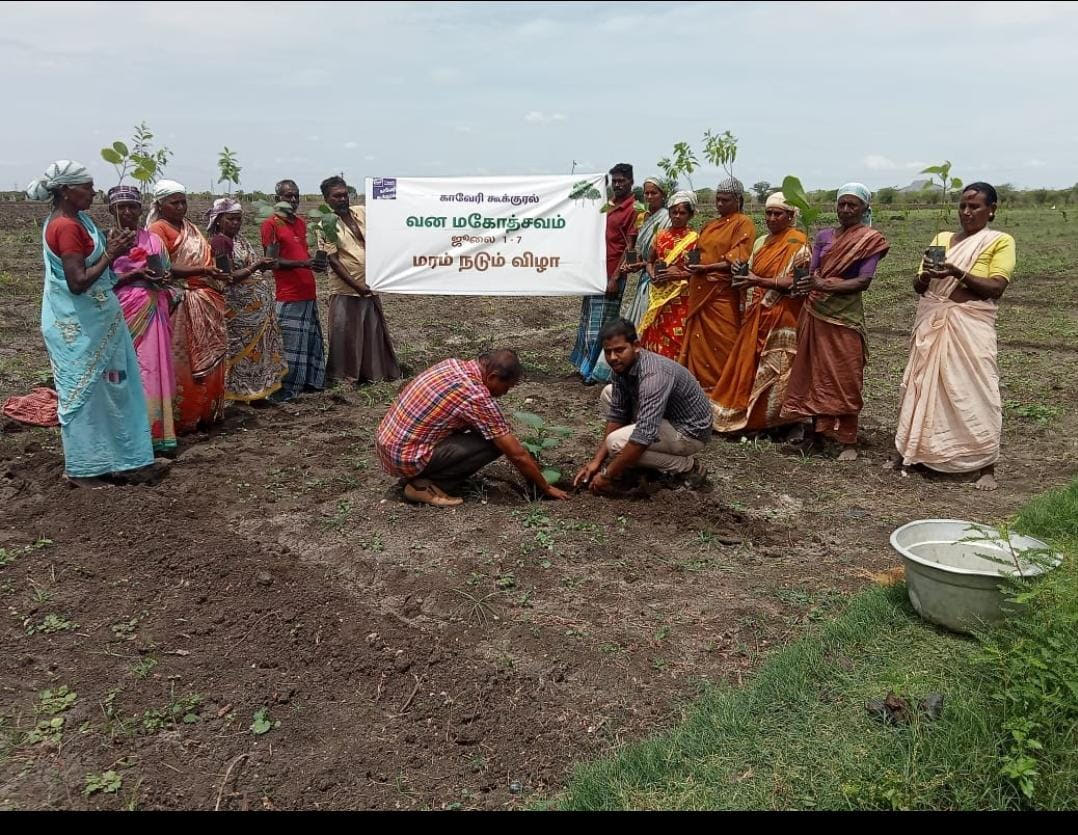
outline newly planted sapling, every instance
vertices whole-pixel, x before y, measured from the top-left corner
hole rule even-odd
[[[233,185],[238,186],[240,182],[239,176],[241,168],[238,164],[236,153],[225,146],[219,154],[218,165],[220,176],[217,183],[226,183],[227,194],[231,196]]]
[[[950,177],[951,164],[950,160],[945,160],[942,164],[925,168],[920,173],[930,175],[930,179],[925,188],[932,188],[934,184],[933,177],[938,177],[941,190],[941,206],[937,218],[936,236],[938,236],[949,213],[949,194],[962,187],[962,180],[956,177]],[[946,247],[938,245],[931,245],[926,249],[925,256],[927,263],[936,268],[942,268],[946,259]]]
[[[809,247],[811,251],[817,230],[816,223],[820,214],[819,208],[811,204],[799,178],[788,174],[783,181],[781,190],[787,204],[795,206],[799,211],[799,220],[809,239]],[[794,269],[794,295],[803,295],[806,291],[804,286],[809,274],[809,269],[807,265],[796,265]]]
[[[339,239],[338,228],[338,218],[335,212],[324,203],[311,210],[308,214],[307,238],[309,249],[315,251],[314,268],[322,272],[326,269],[328,258],[327,252],[321,248],[323,240],[336,245]]]
[[[542,459],[543,453],[560,445],[564,438],[571,434],[572,430],[567,427],[549,424],[545,419],[538,415],[527,411],[515,411],[512,416],[528,428],[529,433],[521,437],[521,443],[539,463],[544,478],[551,485],[556,484],[561,478],[562,474],[560,470],[550,467],[544,467]]]
[[[124,142],[117,140],[110,147],[102,148],[100,152],[102,158],[114,166],[118,175],[117,185],[122,185],[125,177],[130,173],[131,177],[142,185],[143,189],[153,180],[157,167],[156,161],[152,158],[129,151],[128,147]]]
[[[737,154],[737,138],[729,131],[719,134],[714,134],[709,128],[704,135],[703,142],[704,156],[714,166],[721,167],[728,177],[733,177],[732,166]]]

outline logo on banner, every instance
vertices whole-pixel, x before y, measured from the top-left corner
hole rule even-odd
[[[397,178],[373,178],[372,197],[376,200],[396,200]]]

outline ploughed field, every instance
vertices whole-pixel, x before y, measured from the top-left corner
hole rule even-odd
[[[1005,422],[999,491],[984,495],[957,481],[885,473],[915,300],[909,278],[936,225],[933,212],[877,209],[878,224],[893,246],[866,298],[870,346],[861,460],[844,466],[826,457],[788,457],[767,440],[714,440],[704,452],[714,483],[710,492],[661,490],[648,497],[528,503],[514,470],[502,461],[485,470],[462,508],[446,511],[403,504],[395,480],[379,472],[372,435],[398,384],[327,391],[272,410],[233,405],[223,426],[185,440],[168,476],[157,485],[77,492],[63,485],[59,431],[5,425],[0,436],[0,601],[5,611],[0,636],[0,808],[500,808],[526,804],[559,789],[573,763],[674,723],[701,686],[740,682],[771,651],[834,612],[846,596],[897,562],[886,541],[892,528],[917,517],[997,519],[1078,471],[1078,246],[1072,222],[1049,210],[1002,210],[996,224],[1018,239],[1019,271],[1003,300],[999,327]],[[384,296],[385,311],[401,358],[414,369],[493,344],[515,347],[526,361],[527,379],[505,399],[506,410],[527,409],[574,430],[549,460],[569,474],[589,457],[599,437],[598,389],[580,386],[567,363],[579,312],[579,300]],[[38,204],[0,204],[0,397],[24,392],[50,378],[38,324],[42,277]]]

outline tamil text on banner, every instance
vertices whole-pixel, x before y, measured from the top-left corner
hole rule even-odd
[[[606,287],[605,248],[605,175],[601,174],[458,178],[367,178],[366,183],[367,236],[367,282],[372,289],[388,293],[421,294],[540,296],[603,294]]]

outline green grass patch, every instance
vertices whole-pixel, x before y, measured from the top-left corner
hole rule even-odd
[[[917,617],[908,603],[905,586],[869,589],[854,597],[838,617],[771,658],[745,687],[709,689],[674,731],[627,747],[614,757],[578,768],[565,791],[548,805],[563,809],[1078,809],[1078,493],[1078,479],[1068,487],[1042,495],[1021,512],[1014,528],[1045,539],[1066,553],[1064,565],[1028,592],[1028,611],[976,641],[938,630]],[[918,718],[908,726],[886,726],[869,715],[864,704],[890,691],[917,700],[934,691],[945,695],[943,714],[936,722]]]

